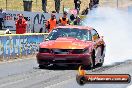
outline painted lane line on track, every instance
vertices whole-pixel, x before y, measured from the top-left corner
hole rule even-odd
[[[14,82],[9,81],[11,82],[7,82],[3,84],[4,83],[0,84],[0,88],[6,87],[12,85],[16,84],[20,84],[20,81],[22,84],[22,82],[35,79],[36,78],[31,78],[34,76],[31,76],[32,74],[29,76],[31,77],[25,77],[24,75],[24,78],[16,80],[12,81]],[[59,75],[64,75],[64,71],[63,73],[61,73],[57,71],[54,71],[49,73],[51,74],[49,75],[53,75],[54,76],[46,78],[45,81],[49,79],[51,79]],[[44,76],[43,72],[42,74],[38,74],[39,75],[35,76],[37,78],[42,77],[42,75]],[[65,75],[66,74],[70,73],[69,72],[65,72]],[[44,74],[47,75],[48,75],[50,74],[48,73]],[[40,82],[42,81],[41,79]],[[56,74],[54,75],[52,74]]]
[[[32,78],[32,76],[36,76],[34,77],[39,76],[46,75],[47,73],[47,75],[51,73],[55,73],[54,71],[52,72],[51,71],[47,72],[44,74],[43,75],[43,71],[39,71],[35,72],[33,75],[31,71],[31,73],[23,74],[20,75],[20,74],[12,76],[5,78],[8,79],[4,81],[3,82],[4,78],[0,80],[0,88],[6,86],[18,83],[24,81],[25,81]],[[39,73],[40,73],[40,74],[39,75]],[[16,77],[18,78],[15,78]],[[12,81],[13,81],[13,82],[12,83]]]
[[[45,87],[43,88],[55,88],[57,85],[64,84],[67,82],[74,80],[76,78],[70,78],[70,79],[62,81],[58,83]]]
[[[66,72],[64,73],[63,71],[60,75],[60,72],[59,74],[55,74],[54,76],[47,79],[45,79],[40,82],[38,82],[34,84],[27,87],[28,88],[41,88],[41,86],[43,86],[47,87],[51,85],[53,85],[59,83],[68,79],[70,79],[74,77],[75,76],[75,72],[71,71]],[[54,83],[55,84],[53,84],[53,83]],[[38,85],[39,84],[41,85]]]
[[[0,85],[0,88],[7,86],[18,83],[23,81],[27,79],[23,79],[21,80],[16,81],[3,84]]]
[[[11,63],[12,63],[20,61],[29,60],[34,59],[36,58],[25,58],[23,59],[20,58],[16,59],[8,60],[0,61],[0,64]]]

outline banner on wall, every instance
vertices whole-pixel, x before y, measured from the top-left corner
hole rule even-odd
[[[34,12],[20,11],[4,11],[6,15],[4,20],[3,29],[17,30],[16,29],[15,22],[17,18],[18,20],[19,15],[22,14],[23,14],[25,19],[26,19],[28,24],[27,29],[28,32],[30,33],[34,33],[38,32],[36,33],[40,32],[40,29],[43,28],[43,32],[45,32],[45,24],[46,22],[50,17],[51,16],[50,13],[44,13],[38,12]],[[56,14],[56,19],[59,20],[59,18],[63,15],[61,14],[56,13],[55,16]],[[68,17],[71,17],[69,15],[68,13]]]
[[[39,45],[44,39],[47,35],[48,34],[40,33],[42,34],[38,33],[40,34],[32,34],[16,35],[4,35],[2,36],[1,34],[0,39],[0,58],[7,59],[12,58],[18,56],[23,56],[35,54],[38,49]]]

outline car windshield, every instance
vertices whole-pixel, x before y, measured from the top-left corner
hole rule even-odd
[[[89,41],[92,39],[90,34],[89,31],[90,30],[84,29],[70,28],[57,28],[59,29],[54,29],[48,36],[46,39],[47,40],[55,40],[60,37],[71,37],[76,38],[80,40]]]

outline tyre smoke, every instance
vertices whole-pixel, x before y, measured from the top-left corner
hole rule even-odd
[[[132,14],[130,12],[117,9],[108,7],[99,7],[99,8],[92,10],[89,15],[88,14],[86,21],[85,19],[83,25],[91,26],[92,27],[96,29],[101,36],[104,36],[104,40],[106,44],[106,54],[105,58],[104,65],[110,65],[116,62],[121,62],[132,59],[132,34],[131,36],[132,30]]]

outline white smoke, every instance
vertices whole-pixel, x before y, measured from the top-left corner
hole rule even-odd
[[[98,31],[100,35],[104,36],[104,39],[106,43],[106,55],[104,65],[109,65],[114,63],[115,62],[120,62],[125,61],[131,59],[132,59],[132,34],[131,36],[132,30],[132,14],[131,14],[126,11],[118,10],[114,8],[104,7],[99,7],[99,8],[92,11],[90,13],[87,17],[87,19],[83,22],[85,23],[84,25],[90,26],[94,28]]]

